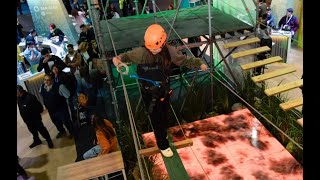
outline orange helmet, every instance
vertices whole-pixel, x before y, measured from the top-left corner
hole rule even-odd
[[[147,29],[144,36],[145,46],[146,48],[151,49],[156,49],[161,48],[164,44],[166,40],[167,36],[167,35],[164,29],[158,24],[151,24]]]

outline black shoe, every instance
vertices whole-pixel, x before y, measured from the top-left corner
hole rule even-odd
[[[42,144],[42,141],[40,140],[36,141],[35,141],[28,147],[32,148],[41,144]]]
[[[51,150],[54,146],[52,140],[48,141],[47,140],[48,146]]]
[[[56,137],[57,139],[63,137],[66,133],[64,130],[63,132],[59,132]]]

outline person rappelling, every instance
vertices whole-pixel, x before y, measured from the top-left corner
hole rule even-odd
[[[194,68],[199,68],[203,71],[207,71],[207,65],[202,62],[200,58],[190,57],[182,54],[179,50],[172,46],[166,44],[167,34],[162,26],[158,24],[152,24],[147,29],[144,36],[144,46],[136,48],[127,52],[121,54],[113,58],[113,63],[117,68],[119,72],[122,67],[128,67],[123,63],[129,63],[129,62],[137,64],[137,76],[131,76],[138,79],[141,89],[142,98],[145,105],[145,109],[150,117],[154,132],[158,148],[159,148],[164,157],[173,157],[173,152],[170,147],[167,137],[167,130],[169,121],[168,116],[168,111],[170,96],[172,92],[170,88],[170,84],[171,62],[178,66],[185,66],[191,69]]]

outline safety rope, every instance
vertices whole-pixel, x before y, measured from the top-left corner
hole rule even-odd
[[[137,141],[138,136],[137,135],[137,131],[134,124],[134,119],[130,103],[128,96],[127,91],[123,77],[122,73],[119,73],[121,78],[124,94],[127,108],[129,119],[130,124],[132,131],[133,138],[135,147],[136,154],[138,162],[138,164],[141,175],[142,180],[144,180],[145,179],[141,161],[141,156],[140,158],[139,151],[138,147],[139,145],[140,148],[140,144],[138,145]],[[117,53],[112,35],[107,18],[106,19],[106,14],[104,13],[105,19],[107,26],[110,38],[115,55],[116,57],[117,55]],[[148,172],[148,176],[150,180],[149,174]],[[104,7],[101,8],[103,8],[103,12],[104,11]],[[148,171],[147,168],[146,170]],[[101,1],[102,3],[102,0]]]

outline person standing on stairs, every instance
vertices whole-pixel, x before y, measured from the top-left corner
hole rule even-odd
[[[260,40],[260,47],[267,46],[271,49],[270,51],[264,52],[257,54],[257,59],[258,61],[263,60],[269,57],[271,53],[272,48],[272,38],[270,36],[271,32],[271,28],[269,27],[265,24],[260,24],[260,28],[258,30],[257,36]],[[254,69],[254,75],[260,75],[264,69],[266,67],[262,66]]]
[[[33,143],[28,147],[32,148],[41,144],[42,144],[42,142],[39,137],[39,133],[46,139],[49,148],[53,148],[53,143],[49,133],[42,121],[41,113],[43,112],[43,107],[42,105],[36,97],[32,94],[24,90],[22,86],[18,85],[17,86],[17,98],[18,106],[20,113],[21,116],[23,120],[26,124],[31,134],[32,132],[33,138]]]
[[[188,57],[184,55],[174,47],[166,44],[167,34],[163,28],[163,27],[158,24],[152,24],[147,29],[144,36],[145,45],[143,46],[121,54],[113,58],[113,64],[119,69],[124,66],[123,62],[132,62],[137,64],[137,76],[159,83],[159,86],[155,86],[154,84],[147,81],[143,81],[139,80],[143,100],[145,105],[145,109],[150,116],[158,147],[163,155],[163,156],[168,157],[174,156],[169,144],[167,137],[167,131],[169,119],[168,118],[168,114],[169,100],[172,90],[170,90],[170,82],[171,64],[173,63],[178,66],[185,66],[189,68],[199,68],[204,71],[207,71],[207,66],[202,62],[200,58]]]

